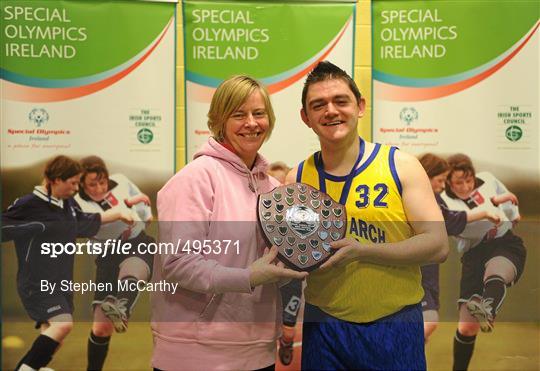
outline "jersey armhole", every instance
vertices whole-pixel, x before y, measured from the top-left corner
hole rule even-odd
[[[395,153],[398,148],[394,146],[390,148],[389,155],[389,165],[392,176],[397,187],[399,193],[401,197],[402,195],[402,185],[398,175],[395,163]]]
[[[304,162],[303,160],[299,165],[297,171],[296,178],[296,182],[300,183],[302,178],[302,174],[305,160]]]

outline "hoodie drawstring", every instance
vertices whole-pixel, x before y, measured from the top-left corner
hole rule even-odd
[[[248,185],[250,190],[254,193],[258,195],[258,190],[259,190],[257,178],[258,178],[258,174],[255,174],[255,175],[250,171],[248,171]]]

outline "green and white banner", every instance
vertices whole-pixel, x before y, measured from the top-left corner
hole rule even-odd
[[[354,50],[354,24],[355,4],[316,2],[312,3],[244,2],[216,2],[184,1],[185,48],[187,157],[188,161],[210,134],[207,127],[207,113],[213,92],[222,81],[235,74],[247,74],[262,81],[269,89],[277,120],[272,137],[262,148],[262,153],[272,161],[282,160],[291,166],[296,164],[319,147],[317,138],[301,121],[299,112],[301,107],[301,91],[306,74],[321,60],[329,60],[352,74]]]
[[[387,1],[373,0],[373,97],[374,101],[373,128],[374,140],[395,145],[406,151],[414,153],[432,152],[446,154],[461,152],[492,169],[503,180],[512,180],[517,175],[538,182],[539,168],[539,142],[538,119],[539,93],[539,1],[499,0],[487,1]]]
[[[0,87],[1,91],[1,164],[3,172],[40,171],[44,162],[55,155],[62,154],[75,157],[99,155],[113,168],[121,167],[123,172],[136,183],[153,177],[153,182],[162,183],[174,172],[175,19],[176,3],[133,1],[110,1],[6,0],[1,3],[0,11],[2,40],[1,45]]]

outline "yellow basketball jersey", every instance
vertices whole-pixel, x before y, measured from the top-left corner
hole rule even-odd
[[[340,177],[324,173],[319,151],[300,164],[297,175],[297,181],[308,184],[329,194],[335,201],[340,202],[346,206],[348,223],[346,237],[352,237],[364,244],[396,242],[410,238],[414,234],[407,221],[401,198],[401,184],[395,168],[394,157],[396,148],[377,144],[368,158],[348,176]],[[385,266],[356,261],[340,268],[333,268],[325,272],[317,270],[311,272],[307,279],[307,287],[305,293],[306,301],[333,316],[343,320],[361,323],[373,321],[396,312],[407,305],[418,303],[423,296],[419,266]],[[363,144],[362,141],[359,157],[363,157]]]

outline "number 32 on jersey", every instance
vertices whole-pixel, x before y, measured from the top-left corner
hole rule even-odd
[[[385,202],[385,198],[388,194],[388,186],[384,183],[377,183],[371,188],[367,185],[361,184],[355,189],[357,200],[355,203],[358,208],[367,208],[372,202],[374,207],[379,208],[387,208],[388,206],[387,202]]]

